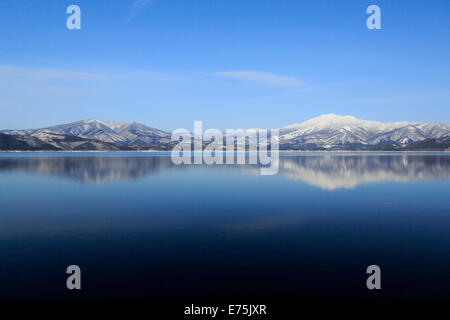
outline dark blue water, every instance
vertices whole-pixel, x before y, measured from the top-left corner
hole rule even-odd
[[[249,166],[174,166],[167,154],[123,153],[102,154],[2,153],[0,157],[0,299],[89,298],[138,298],[163,300],[264,299],[381,299],[385,298],[450,299],[450,154],[441,153],[394,154],[335,153],[310,153],[281,156],[279,174],[272,176],[260,176],[258,168]],[[82,271],[82,290],[77,292],[66,290],[66,266],[79,265]],[[366,289],[366,267],[373,264],[381,266],[382,289],[375,292]]]

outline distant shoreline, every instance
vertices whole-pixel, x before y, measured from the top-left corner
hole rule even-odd
[[[385,150],[387,151],[381,150],[301,150],[297,151],[289,150],[280,150],[279,153],[344,153],[450,153],[450,150]],[[88,150],[84,151],[74,150],[54,150],[30,151],[16,150],[18,151],[10,150],[0,150],[0,153],[171,153],[171,151],[149,150],[118,150],[110,151]],[[255,153],[262,153],[260,150]],[[225,155],[226,151],[223,152]]]

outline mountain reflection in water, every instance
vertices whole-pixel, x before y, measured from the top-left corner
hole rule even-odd
[[[450,221],[448,192],[450,184],[450,153],[348,153],[305,152],[281,154],[277,176],[261,176],[257,165],[174,165],[168,153],[0,153],[0,299],[74,299],[74,293],[65,287],[67,266],[75,264],[82,268],[82,299],[137,299],[161,301],[266,300],[374,299],[374,292],[366,288],[366,267],[373,264],[380,266],[382,273],[381,299],[450,299],[450,254]]]
[[[444,153],[425,154],[365,153],[356,154],[352,153],[310,154],[280,155],[279,174],[291,179],[299,180],[322,189],[331,190],[342,188],[353,188],[360,184],[387,181],[404,182],[420,180],[428,180],[445,179],[450,177],[450,156]],[[84,183],[98,183],[125,180],[136,180],[166,170],[182,170],[188,168],[199,167],[199,165],[186,165],[178,166],[173,164],[169,154],[149,155],[138,155],[131,153],[117,154],[94,154],[73,155],[67,154],[33,156],[31,153],[25,156],[10,154],[0,156],[0,171],[10,171],[35,173],[58,176]],[[245,173],[259,174],[259,167],[254,165],[216,165],[212,166],[202,165],[217,170],[239,170]]]

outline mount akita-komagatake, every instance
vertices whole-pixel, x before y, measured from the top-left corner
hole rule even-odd
[[[358,119],[352,116],[341,116],[333,114],[325,114],[299,124],[295,124],[280,128],[279,144],[281,150],[431,150],[450,150],[450,125],[438,123],[396,122],[388,123]],[[84,120],[67,124],[37,129],[15,130],[0,130],[0,150],[15,151],[87,151],[91,150],[102,151],[163,150],[169,151],[177,142],[171,142],[171,133],[134,122],[124,122],[89,120]]]

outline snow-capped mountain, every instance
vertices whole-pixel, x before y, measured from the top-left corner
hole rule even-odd
[[[156,129],[134,122],[120,122],[110,121],[88,120],[77,121],[77,122],[39,129],[17,130],[4,130],[3,133],[14,135],[25,135],[39,138],[49,133],[66,135],[98,140],[105,142],[115,143],[124,145],[143,144],[162,144],[170,142],[171,133]]]
[[[96,140],[67,135],[42,132],[36,135],[13,135],[0,133],[0,150],[9,151],[129,151],[134,150],[127,146]]]
[[[329,148],[332,147],[350,145],[375,145],[391,143],[405,144],[430,139],[446,140],[450,139],[450,125],[437,123],[397,122],[388,123],[358,119],[352,116],[342,116],[334,114],[325,114],[301,123],[287,126],[280,129],[280,144],[286,144],[294,146],[309,146]]]
[[[396,122],[388,123],[358,119],[352,116],[342,116],[334,114],[325,114],[299,124],[294,124],[281,128],[279,137],[280,149],[346,149],[350,147],[390,146],[394,150],[399,150],[404,147],[422,141],[430,141],[433,145],[440,141],[450,141],[450,125],[435,123],[403,122]],[[135,150],[159,149],[170,150],[174,144],[171,140],[171,133],[153,128],[134,122],[124,122],[89,120],[84,120],[66,124],[38,129],[16,130],[6,130],[0,131],[2,133],[18,136],[25,136],[38,139],[44,142],[49,142],[49,134],[65,135],[111,143],[129,147]],[[445,149],[445,146],[437,146]]]

